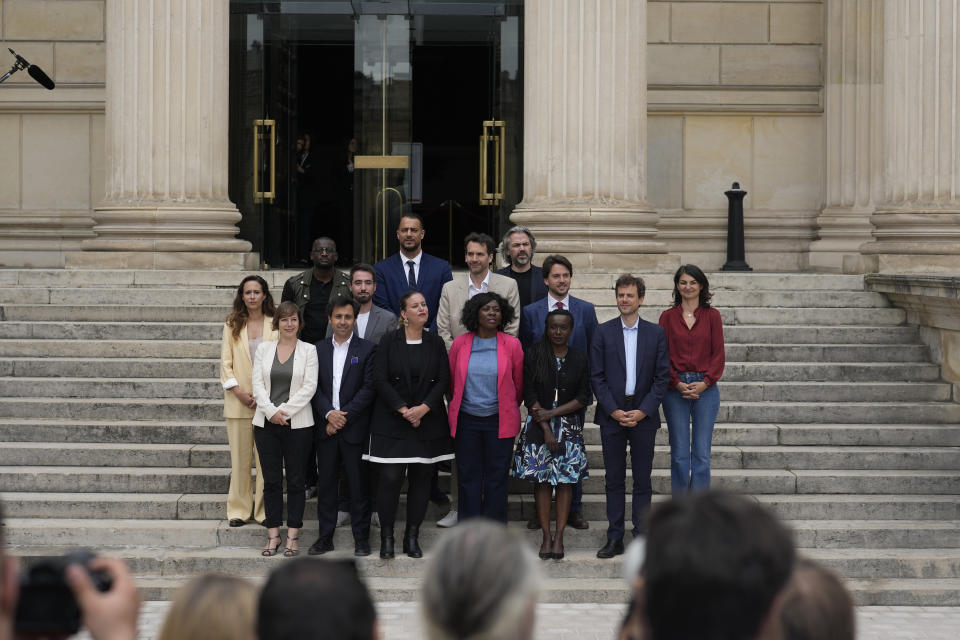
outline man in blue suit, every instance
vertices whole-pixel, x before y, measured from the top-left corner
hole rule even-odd
[[[543,280],[548,295],[522,308],[519,337],[525,350],[540,340],[544,334],[546,316],[551,311],[557,309],[568,309],[574,317],[574,327],[568,345],[589,355],[590,349],[598,324],[595,309],[593,304],[569,294],[573,271],[572,265],[566,257],[559,255],[550,255],[544,260],[542,268]],[[576,529],[587,529],[589,524],[582,514],[582,483],[578,482],[574,487],[568,523]],[[535,513],[526,526],[530,529],[539,529],[539,523]]]
[[[317,430],[318,504],[319,538],[309,549],[309,555],[318,555],[333,550],[333,535],[337,520],[338,469],[343,466],[349,490],[351,521],[355,544],[355,556],[370,555],[369,534],[371,511],[368,497],[367,484],[361,458],[368,436],[372,403],[375,397],[373,366],[374,343],[357,337],[353,333],[359,305],[353,298],[336,297],[328,305],[328,319],[333,331],[332,337],[323,339],[316,344],[319,368],[317,389],[312,401]]]
[[[401,217],[396,234],[400,245],[399,253],[382,260],[375,265],[377,287],[374,296],[374,304],[390,311],[399,316],[399,299],[411,288],[424,294],[428,307],[429,315],[427,327],[435,331],[436,316],[443,285],[452,279],[452,271],[449,263],[439,258],[427,254],[422,251],[422,243],[425,233],[422,219],[418,214],[410,212]]]
[[[669,359],[664,329],[639,318],[639,308],[645,296],[645,285],[641,278],[626,274],[616,280],[616,293],[619,316],[600,325],[592,343],[590,361],[593,390],[597,400],[595,420],[600,425],[606,484],[607,542],[597,553],[597,558],[610,558],[623,553],[624,545],[626,449],[629,442],[633,480],[632,501],[632,532],[634,537],[640,535],[642,518],[650,505],[652,492],[651,477],[656,432],[660,428],[659,407],[669,382]]]
[[[536,240],[529,228],[522,226],[514,226],[505,234],[500,247],[500,253],[506,266],[495,273],[512,278],[517,284],[520,301],[521,309],[533,302],[541,299],[547,295],[547,289],[543,277],[541,268],[531,264],[536,247]]]

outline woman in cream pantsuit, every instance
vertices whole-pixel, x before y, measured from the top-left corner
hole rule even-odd
[[[261,555],[272,556],[278,552],[280,544],[279,528],[283,521],[283,484],[285,471],[287,487],[287,518],[288,534],[284,556],[296,556],[299,552],[299,537],[305,503],[304,478],[308,460],[312,454],[314,417],[311,402],[318,384],[318,359],[316,346],[298,340],[297,335],[303,323],[300,310],[295,303],[288,301],[278,305],[273,326],[279,332],[277,342],[264,342],[258,347],[254,357],[252,384],[257,406],[253,419],[255,440],[264,480],[264,506],[266,518],[263,524],[268,530],[268,541]]]
[[[277,341],[277,333],[272,327],[275,306],[266,281],[259,276],[253,275],[244,278],[238,287],[232,309],[223,328],[222,339],[220,377],[224,392],[224,413],[231,458],[231,472],[227,503],[227,517],[231,527],[243,526],[252,517],[261,524],[265,518],[263,502],[263,479],[255,447],[252,420],[256,406],[252,393],[253,357],[261,341]],[[251,464],[256,466],[255,494],[251,484]]]

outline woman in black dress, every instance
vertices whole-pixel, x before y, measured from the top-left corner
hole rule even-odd
[[[383,335],[375,356],[374,377],[377,393],[371,423],[370,449],[363,458],[379,465],[379,481],[376,501],[381,525],[381,558],[394,558],[394,526],[404,472],[408,480],[406,526],[402,550],[410,557],[419,558],[423,556],[418,542],[419,528],[426,514],[434,463],[452,459],[454,455],[443,398],[449,384],[449,367],[443,339],[423,328],[430,316],[424,296],[416,291],[408,291],[399,302],[402,328]]]
[[[543,339],[528,350],[524,363],[523,393],[529,416],[518,443],[511,476],[535,482],[535,504],[543,537],[539,553],[541,559],[562,559],[564,555],[563,536],[570,510],[573,485],[589,476],[583,440],[583,410],[591,401],[590,378],[587,354],[567,345],[573,330],[574,318],[568,310],[552,310],[546,317]],[[556,487],[556,536],[551,539],[550,530],[551,492]]]

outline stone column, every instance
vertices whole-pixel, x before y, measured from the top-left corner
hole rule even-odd
[[[825,49],[825,203],[818,222],[819,238],[810,247],[810,267],[848,273],[863,273],[871,269],[858,248],[872,239],[870,218],[882,197],[883,155],[883,3],[872,0],[831,0],[825,7],[826,44]]]
[[[96,237],[83,242],[84,251],[67,255],[67,266],[105,266],[150,268],[243,267],[251,243],[235,238],[240,214],[227,195],[228,163],[228,138],[229,0],[107,0],[106,7],[107,24],[106,141],[105,198],[94,211]]]
[[[884,98],[885,168],[884,199],[871,219],[875,227],[873,240],[862,247],[864,253],[875,257],[876,269],[883,273],[960,273],[960,66],[960,0],[885,0]]]
[[[658,216],[647,203],[646,174],[646,16],[647,0],[529,0],[525,3],[524,66],[524,198],[510,218],[517,224],[530,225],[538,239],[538,254],[563,253],[579,266],[603,269],[657,270],[677,264],[667,256],[665,244],[656,240]]]

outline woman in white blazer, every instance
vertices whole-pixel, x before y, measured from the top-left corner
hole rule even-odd
[[[251,517],[260,524],[266,519],[263,504],[263,478],[255,448],[252,421],[256,406],[252,391],[252,377],[253,357],[260,342],[277,340],[277,333],[273,328],[275,305],[266,281],[258,275],[251,275],[244,278],[238,287],[231,312],[226,319],[222,334],[220,379],[224,392],[224,415],[231,458],[231,473],[227,501],[227,516],[231,527],[244,526]],[[256,465],[255,490],[251,485],[251,468]]]
[[[253,420],[257,449],[264,480],[265,525],[268,529],[268,541],[261,555],[276,556],[280,546],[279,528],[282,523],[283,507],[283,481],[285,468],[287,487],[287,543],[283,554],[289,557],[299,554],[298,542],[305,502],[304,473],[312,448],[314,422],[311,401],[317,386],[318,364],[316,347],[296,339],[303,319],[296,304],[288,301],[279,304],[272,326],[279,332],[278,342],[263,342],[256,351],[253,367],[253,392],[257,405]]]

